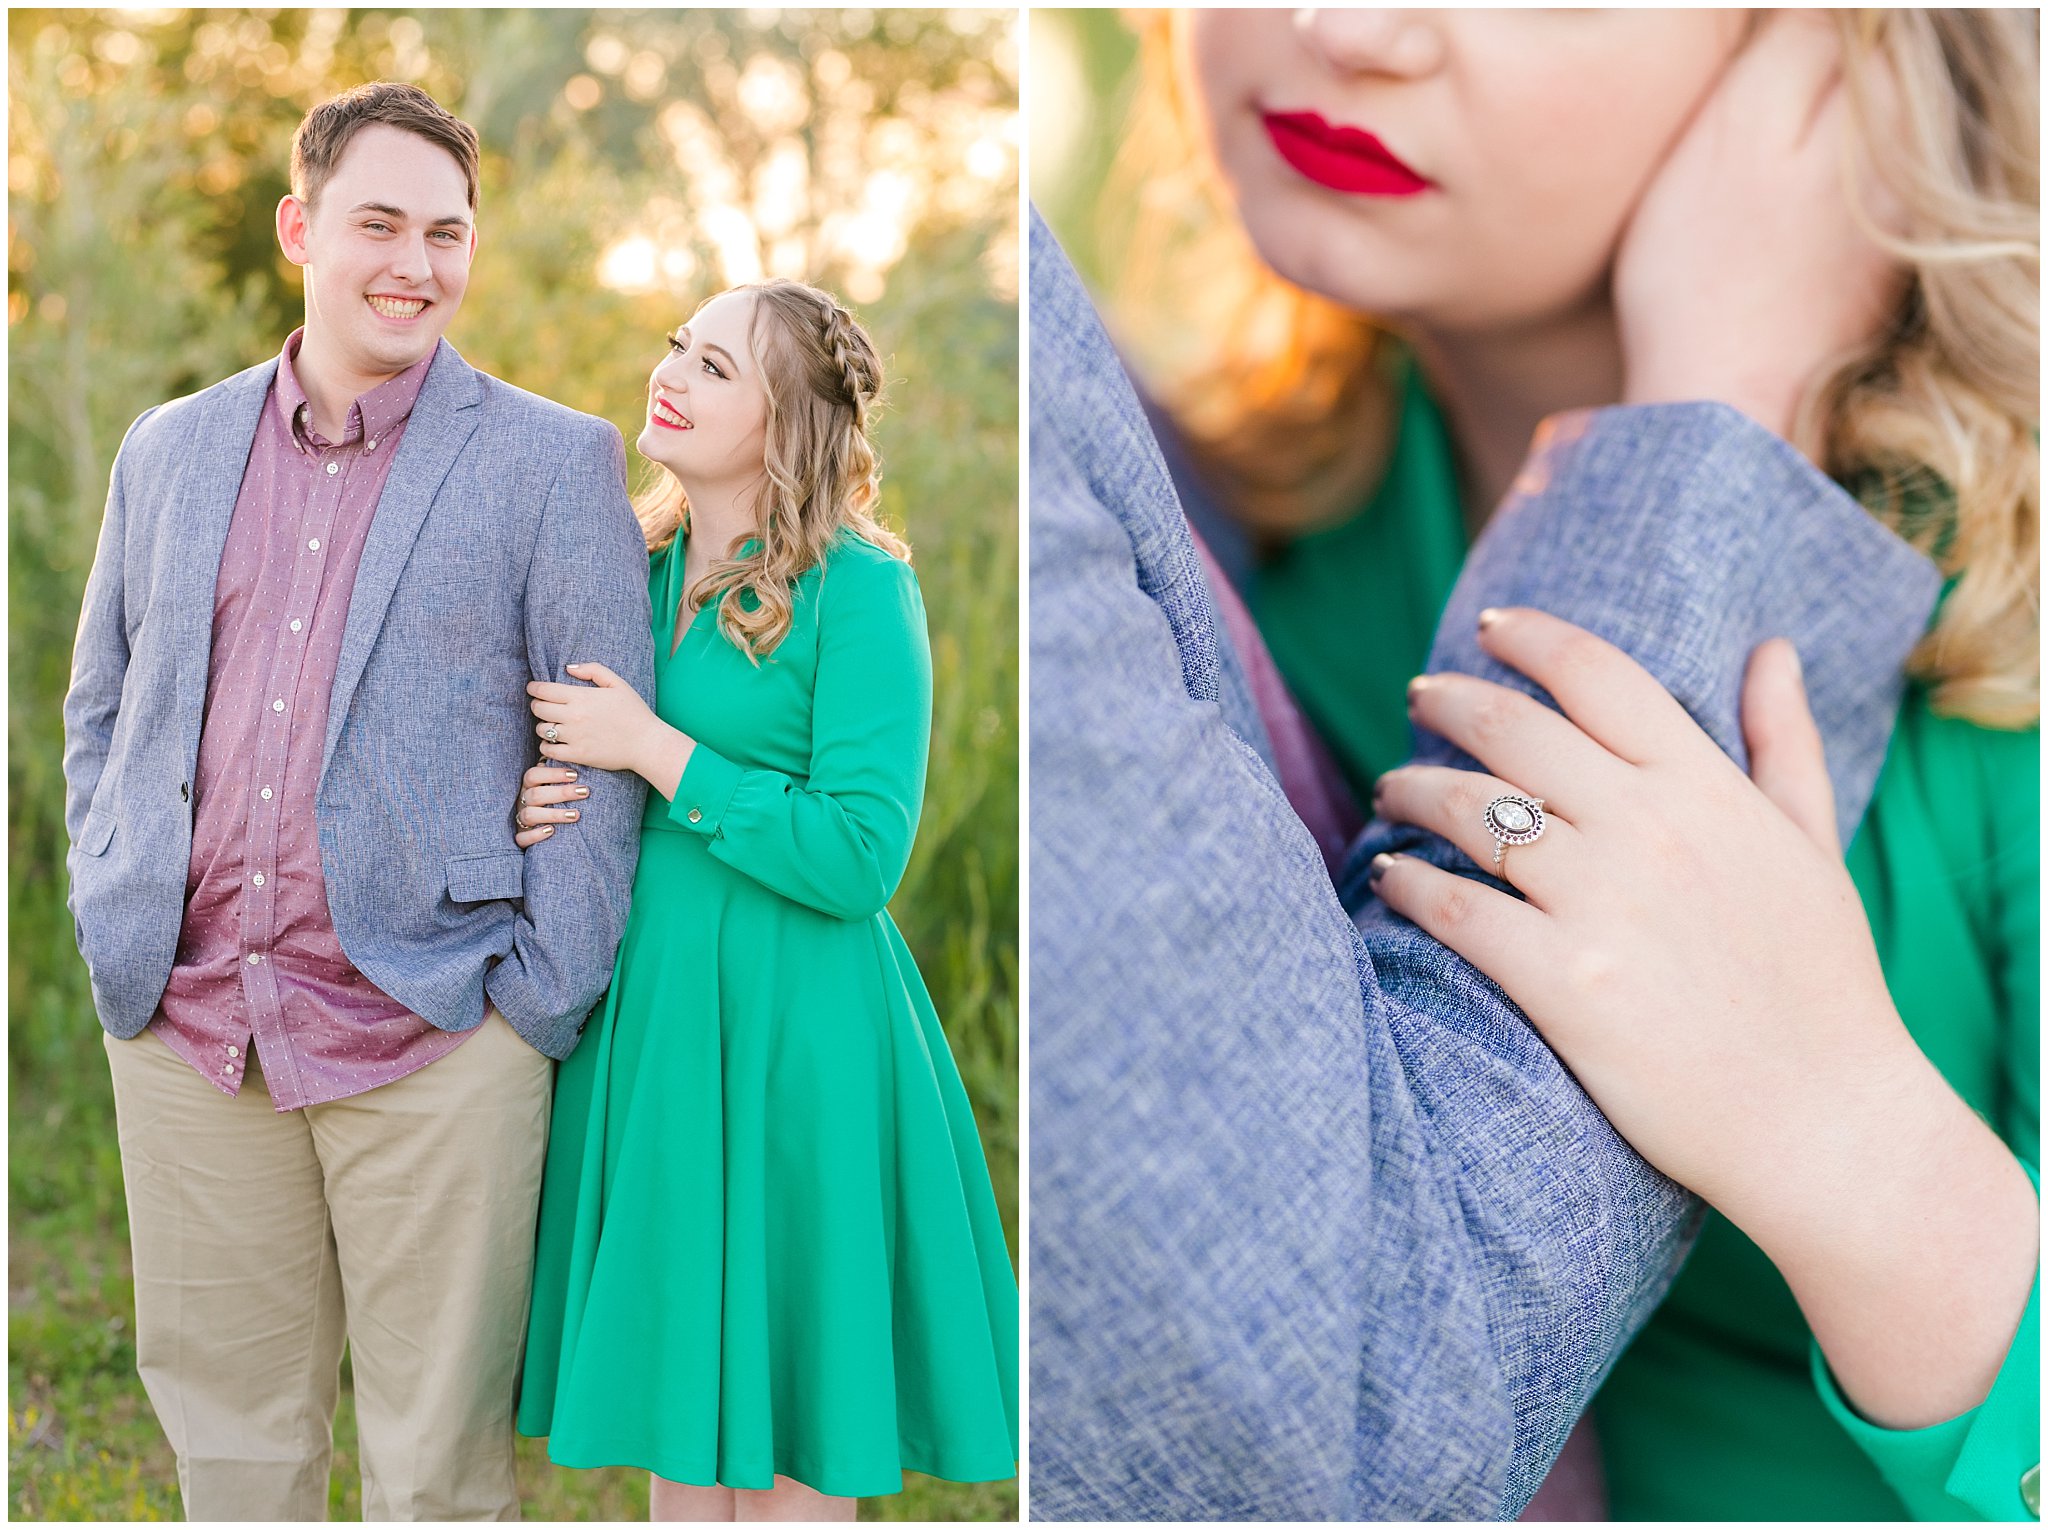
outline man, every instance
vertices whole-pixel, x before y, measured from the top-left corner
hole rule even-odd
[[[554,1069],[607,982],[626,912],[643,797],[637,778],[588,772],[581,833],[519,851],[510,820],[521,774],[536,756],[524,685],[596,660],[651,695],[652,649],[643,542],[624,492],[623,447],[614,429],[473,371],[441,337],[461,305],[477,240],[477,135],[413,86],[366,85],[310,111],[292,144],[292,192],[276,209],[280,247],[305,273],[306,321],[274,359],[138,418],[117,455],[65,703],[70,899],[110,1057],[134,1252],[139,1370],[173,1447],[191,1519],[324,1519],[341,1348],[352,1347],[367,1519],[516,1518],[510,1419]]]
[[[1078,280],[1040,221],[1031,231],[1032,1511],[1036,1519],[1512,1519],[1531,1496],[1611,1362],[1660,1298],[1686,1246],[1693,1203],[1630,1151],[1499,990],[1450,952],[1363,895],[1363,867],[1392,847],[1453,864],[1448,847],[1376,823],[1351,853],[1342,905],[1315,842],[1281,790],[1244,661],[1223,629],[1163,459]],[[1726,749],[1741,748],[1732,677],[1766,636],[1791,636],[1802,655],[1847,841],[1870,796],[1910,650],[1937,593],[1935,571],[1770,433],[1722,405],[1603,410],[1554,440],[1524,479],[1541,485],[1497,518],[1455,587],[1428,665],[1535,689],[1476,647],[1483,606],[1540,606],[1626,646]],[[1473,765],[1425,734],[1418,760]]]

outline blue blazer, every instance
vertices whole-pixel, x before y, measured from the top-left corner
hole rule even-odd
[[[486,992],[523,1038],[550,1057],[566,1057],[608,981],[626,916],[645,788],[638,776],[592,771],[578,831],[519,851],[511,818],[521,775],[539,756],[524,687],[528,679],[567,680],[566,663],[600,661],[651,698],[653,658],[645,544],[625,493],[623,446],[613,427],[477,372],[440,342],[375,511],[354,585],[322,745],[317,832],[331,918],[345,954],[374,984],[440,1029],[465,1030],[481,1022]],[[69,901],[101,1024],[116,1037],[134,1037],[150,1022],[169,977],[183,919],[192,836],[192,790],[204,714],[218,568],[252,442],[277,366],[275,357],[198,393],[148,410],[130,429],[116,458],[64,704]]]

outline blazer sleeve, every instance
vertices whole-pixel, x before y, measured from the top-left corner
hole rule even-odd
[[[127,625],[126,544],[128,518],[125,485],[135,432],[157,411],[153,409],[140,416],[129,429],[113,465],[101,529],[83,597],[69,686],[63,702],[65,803],[66,834],[75,847],[78,842],[108,755],[130,655]]]
[[[655,684],[645,541],[627,498],[622,440],[611,425],[592,421],[568,448],[545,502],[525,590],[526,636],[531,678],[575,685],[568,663],[599,662],[611,669],[652,703]],[[584,769],[579,779],[591,789],[581,806],[577,833],[551,836],[525,850],[524,891],[510,952],[487,973],[486,990],[504,1015],[536,1024],[583,1019],[606,989],[624,927],[637,857],[645,784],[635,773]]]
[[[811,761],[802,780],[774,770],[744,767],[698,742],[667,809],[671,826],[705,839],[713,856],[786,897],[839,919],[864,920],[885,908],[907,867],[923,798],[930,730],[932,683],[925,615],[916,580],[907,563],[854,550],[834,556],[821,571]]]

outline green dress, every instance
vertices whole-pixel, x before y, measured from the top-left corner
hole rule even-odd
[[[1017,1286],[968,1099],[914,960],[884,908],[907,865],[922,800],[930,722],[930,664],[922,602],[910,566],[848,533],[797,583],[791,632],[758,667],[718,630],[714,606],[699,610],[670,656],[684,565],[681,539],[651,560],[658,714],[697,743],[671,802],[650,791],[630,911],[609,993],[559,1072],[542,1195],[534,1286],[517,1422],[564,1466],[640,1466],[676,1482],[767,1490],[778,1472],[832,1496],[894,1494],[906,1469],[964,1482],[1008,1479],[1017,1461]]]
[[[1837,1392],[1788,1287],[1764,1255],[1726,1220],[1712,1214],[1670,1297],[1619,1362],[1593,1406],[1614,1519],[2011,1519],[2038,1513],[2039,1391],[2038,1286],[1991,1394],[1978,1409],[1925,1431],[1889,1431],[1860,1419]],[[1963,1099],[1987,1118],[2030,1171],[2038,1164],[2040,732],[1992,730],[1935,715],[1919,688],[1909,689],[1872,802],[1846,859],[1868,915],[1891,993],[1912,1035]],[[1375,776],[1403,762],[1409,750],[1404,684],[1424,666],[1433,631],[1467,548],[1449,436],[1412,363],[1403,363],[1402,416],[1388,473],[1369,503],[1351,519],[1297,540],[1254,570],[1245,597],[1283,675],[1363,803]]]

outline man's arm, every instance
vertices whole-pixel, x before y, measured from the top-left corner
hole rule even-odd
[[[594,423],[572,445],[550,490],[526,583],[526,638],[532,679],[579,684],[565,669],[569,663],[602,662],[652,703],[654,679],[646,545],[625,493],[623,446],[614,428]],[[524,896],[511,951],[487,976],[486,989],[503,1014],[522,1021],[581,1020],[606,988],[624,926],[637,856],[646,785],[636,774],[583,769],[578,779],[590,787],[574,834],[556,834],[526,850]]]
[[[1372,1234],[1371,1087],[1358,940],[1332,890],[1319,853],[1270,775],[1210,702],[1190,698],[1167,615],[1138,585],[1130,539],[1059,445],[1035,424],[1031,466],[1032,1511],[1036,1518],[1345,1518],[1364,1333],[1375,1302],[1356,1250]]]
[[[110,475],[107,503],[93,561],[84,592],[70,682],[63,702],[65,802],[65,826],[71,846],[78,845],[109,753],[130,655],[127,630],[125,577],[127,521],[124,474],[128,459],[128,444],[155,409],[143,413],[129,429]]]

